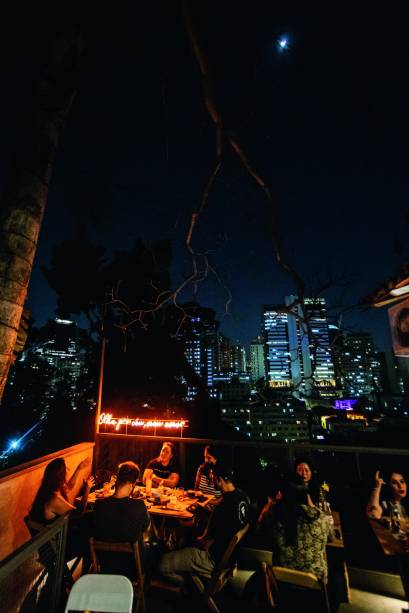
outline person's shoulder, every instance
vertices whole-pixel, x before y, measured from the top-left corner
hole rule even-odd
[[[316,507],[303,504],[301,505],[302,513],[303,513],[301,517],[306,520],[310,522],[316,521],[323,522],[324,520],[324,516],[321,511]]]
[[[238,500],[242,500],[248,504],[249,504],[249,498],[245,492],[239,488],[236,488],[235,491],[235,496]]]
[[[147,465],[146,468],[149,469],[157,467],[160,463],[157,458],[154,458],[150,460]]]

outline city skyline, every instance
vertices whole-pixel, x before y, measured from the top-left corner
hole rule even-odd
[[[197,4],[195,17],[205,48],[218,102],[226,125],[238,138],[255,169],[265,178],[279,204],[280,237],[285,257],[306,282],[308,295],[332,278],[334,282],[324,295],[328,304],[355,305],[397,270],[406,259],[405,240],[407,214],[406,147],[401,135],[406,119],[408,91],[402,57],[406,57],[406,37],[392,16],[373,9],[369,18],[363,7],[356,7],[353,21],[342,10],[334,22],[325,3],[291,8],[258,1],[251,14],[236,6],[233,21],[230,7],[209,2]],[[197,67],[191,54],[181,15],[174,5],[152,8],[128,4],[121,15],[99,14],[110,34],[109,39],[94,31],[90,39],[77,95],[58,156],[30,286],[29,305],[33,315],[40,323],[53,314],[55,296],[41,274],[41,266],[49,266],[53,248],[65,238],[84,234],[111,251],[130,247],[136,238],[154,240],[169,238],[173,243],[172,286],[176,286],[193,269],[185,241],[191,215],[201,198],[215,164],[215,132],[205,108]],[[195,235],[195,249],[208,252],[222,284],[213,276],[199,285],[199,302],[215,309],[227,336],[247,345],[260,327],[260,304],[274,304],[282,296],[297,292],[291,281],[276,264],[271,245],[271,209],[238,161],[227,152],[220,175],[215,181]],[[4,77],[4,94],[1,100],[0,186],[5,187],[30,85],[51,48],[54,34],[55,7],[23,7],[29,14],[23,26],[18,22],[19,2],[10,8],[9,26],[1,42],[10,61]],[[380,349],[390,348],[386,309],[362,311],[344,314],[346,326],[370,331]],[[386,28],[397,29],[393,47],[379,44]],[[277,53],[277,41],[289,30],[285,53]],[[227,286],[231,293],[230,316],[223,317]],[[181,302],[193,299],[191,287]]]

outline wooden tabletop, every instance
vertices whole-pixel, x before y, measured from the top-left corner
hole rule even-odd
[[[382,523],[382,520],[373,519],[369,519],[369,522],[374,533],[385,555],[391,556],[392,555],[401,555],[407,552],[405,548],[405,541],[400,539],[395,538],[391,530]]]
[[[182,496],[180,491],[178,492],[179,496],[175,504],[173,505],[168,501],[162,504],[155,504],[151,499],[146,497],[145,488],[138,488],[142,498],[147,508],[148,512],[152,515],[177,518],[182,519],[190,519],[193,517],[193,513],[187,510],[189,506],[195,504],[202,507],[206,507],[210,503],[215,500],[213,496],[197,492],[194,497],[188,496],[186,492]],[[102,491],[89,493],[88,504],[92,505],[99,499],[103,499]],[[198,498],[199,495],[205,499],[199,502]],[[165,495],[169,499],[172,493]]]

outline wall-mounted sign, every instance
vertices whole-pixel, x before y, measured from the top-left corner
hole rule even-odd
[[[151,434],[156,435],[159,429],[161,436],[167,431],[178,434],[183,435],[183,429],[188,427],[188,420],[182,419],[151,419],[123,417],[113,417],[112,413],[103,412],[100,416],[99,421],[99,432],[115,432],[129,434]]]

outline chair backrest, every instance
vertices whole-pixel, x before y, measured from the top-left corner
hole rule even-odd
[[[314,574],[293,569],[277,566],[273,566],[272,569],[275,577],[278,582],[288,583],[302,588],[316,590],[321,590],[323,585],[322,583]]]
[[[243,528],[233,535],[221,559],[213,571],[209,586],[207,590],[209,594],[215,593],[221,590],[231,573],[231,558],[234,551],[249,529],[249,524],[246,524]]]
[[[142,533],[137,540],[132,543],[100,541],[91,537],[89,541],[93,573],[100,573],[100,566],[97,554],[99,552],[122,553],[127,553],[132,554],[135,563],[136,579],[136,583],[134,583],[134,594],[137,601],[137,610],[139,610],[139,606],[141,606],[142,613],[145,613],[144,581],[144,577],[142,569],[141,556],[141,552],[143,544]]]
[[[318,596],[321,604],[318,610],[315,606],[315,611],[322,611],[326,613],[330,613],[330,607],[327,589],[325,583],[316,577],[314,574],[293,569],[277,566],[272,566],[271,569],[274,577],[278,584],[278,590],[277,594],[279,602],[281,603],[281,593],[279,583],[284,584],[305,590],[309,590],[319,592]]]
[[[132,554],[135,564],[136,576],[137,582],[143,585],[143,577],[141,559],[141,536],[137,541],[132,543],[103,541],[97,540],[92,537],[89,540],[92,565],[94,574],[100,572],[100,564],[98,560],[97,552],[124,553]]]
[[[72,611],[93,611],[97,612],[108,611],[111,613],[131,613],[133,605],[133,590],[132,583],[125,577],[120,575],[88,574],[79,578],[74,585],[69,595],[65,610],[65,613]]]
[[[234,534],[227,547],[220,561],[217,566],[217,569],[224,569],[230,566],[230,560],[233,553],[240,541],[243,539],[249,528],[249,524],[247,524],[240,530]]]

